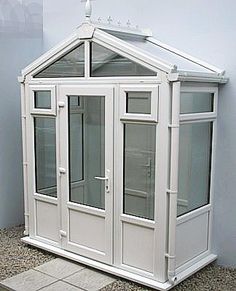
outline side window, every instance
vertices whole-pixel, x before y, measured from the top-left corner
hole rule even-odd
[[[151,220],[155,219],[154,218],[155,170],[156,144],[156,124],[144,124],[140,123],[124,123],[124,135],[123,164],[123,212],[126,214]]]
[[[34,158],[34,167],[35,193],[56,198],[57,196],[57,174],[56,151],[56,105],[55,86],[49,85],[41,86],[30,86],[28,98],[30,98],[30,112],[32,119],[34,134],[33,138]]]
[[[56,163],[56,122],[55,118],[44,116],[34,117],[34,138],[35,160],[35,187],[36,193],[54,197],[58,196],[57,195],[57,186]]]
[[[183,114],[200,113],[209,112],[213,112],[214,110],[214,93],[208,92],[182,92],[181,95],[180,113]]]
[[[179,169],[178,186],[177,209],[178,217],[210,203],[211,176],[212,150],[214,122],[217,115],[217,104],[218,92],[216,88],[190,87],[192,88],[185,87],[181,88],[180,103],[180,118],[179,153]]]
[[[203,206],[209,203],[211,175],[212,137],[212,122],[196,122],[192,123],[180,124],[180,133],[179,160],[178,205],[177,210],[178,216],[186,213]]]
[[[154,220],[155,210],[155,191],[156,145],[158,110],[159,89],[157,85],[122,85],[120,88],[120,119],[122,123],[123,133],[122,139],[123,141],[123,213],[130,216],[144,218],[150,220]]]
[[[138,85],[134,86],[120,86],[121,110],[121,119],[137,120],[141,119],[142,120],[152,121],[156,122],[158,118],[157,114],[158,110],[158,98],[159,90],[158,86],[147,86]]]
[[[51,115],[56,115],[56,107],[55,90],[55,86],[30,86],[30,92],[29,96],[30,100],[30,108],[31,114],[37,114],[37,115],[41,114],[46,115],[44,114]]]

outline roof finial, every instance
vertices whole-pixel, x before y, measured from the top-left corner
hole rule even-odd
[[[86,2],[85,9],[85,13],[86,21],[89,22],[90,22],[90,20],[92,12],[92,8],[90,0],[87,0]]]

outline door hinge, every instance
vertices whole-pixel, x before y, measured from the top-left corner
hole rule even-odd
[[[59,232],[60,238],[68,236],[67,235],[67,233],[65,231],[61,230]]]

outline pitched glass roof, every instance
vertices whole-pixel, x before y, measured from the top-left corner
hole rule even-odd
[[[110,31],[107,33],[109,33],[118,38],[126,42],[127,43],[132,45],[141,50],[146,54],[159,60],[162,62],[177,66],[179,72],[180,71],[189,71],[198,72],[209,73],[213,73],[213,71],[198,64],[194,63],[194,62],[183,57],[175,53],[160,46],[154,44],[149,41],[148,42],[149,37],[145,38],[146,37],[132,37],[132,35],[128,36],[129,35],[116,34],[118,33]],[[105,29],[104,31],[107,32]]]

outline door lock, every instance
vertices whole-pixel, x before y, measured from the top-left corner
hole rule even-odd
[[[104,177],[100,177],[98,176],[94,177],[94,179],[102,181],[105,181],[105,189],[106,193],[109,193],[110,191],[110,177],[109,179],[110,175],[109,176],[110,172],[109,170],[106,170],[106,174],[108,174]]]

